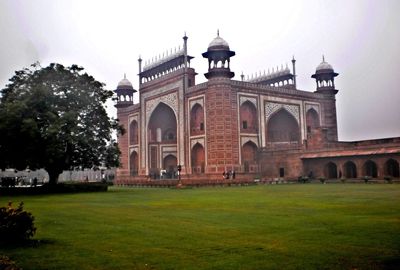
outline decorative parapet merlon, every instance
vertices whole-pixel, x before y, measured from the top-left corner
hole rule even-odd
[[[150,81],[175,71],[179,69],[184,68],[185,64],[185,52],[182,47],[174,50],[166,51],[161,55],[154,57],[149,60],[145,61],[143,71],[139,75],[142,83]],[[190,68],[190,60],[195,58],[191,56],[187,56],[188,66]]]
[[[264,69],[263,74],[261,71],[257,73],[249,75],[246,76],[248,77],[244,80],[247,82],[260,84],[267,85],[274,87],[286,86],[287,87],[293,87],[294,89],[294,76],[289,69],[287,63],[285,69],[282,64],[280,69],[278,66],[275,71],[273,67],[271,72],[269,68],[267,73]]]

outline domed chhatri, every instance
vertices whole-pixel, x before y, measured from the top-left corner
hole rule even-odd
[[[216,77],[221,77],[232,78],[234,77],[234,73],[230,71],[230,57],[234,56],[235,52],[230,50],[229,45],[224,39],[219,36],[219,29],[217,32],[217,37],[212,40],[208,47],[206,52],[202,54],[203,57],[208,59],[209,66],[208,67],[208,72],[204,75],[208,79]]]
[[[338,75],[330,64],[326,62],[324,56],[322,58],[322,62],[317,66],[316,71],[311,77],[315,79],[317,84],[317,88],[316,92],[320,93],[333,94],[333,95],[337,93],[339,91],[335,89],[334,78]]]
[[[210,43],[208,47],[208,50],[218,49],[229,50],[229,45],[224,39],[219,36],[219,29],[217,32],[217,37],[213,39]]]
[[[118,83],[117,88],[114,92],[116,93],[117,97],[117,103],[114,105],[118,108],[121,107],[125,107],[129,106],[133,104],[133,94],[138,91],[136,91],[133,87],[131,82],[126,78],[126,74],[124,74],[124,78]]]
[[[132,83],[126,78],[126,74],[124,74],[124,78],[119,82],[117,88],[131,88],[133,89]]]
[[[330,72],[334,70],[332,66],[327,62],[325,60],[324,55],[322,61],[318,66],[317,65],[316,72],[325,70],[330,71]]]

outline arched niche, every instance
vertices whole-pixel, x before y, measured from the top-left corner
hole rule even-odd
[[[333,162],[329,162],[325,165],[324,170],[324,174],[325,178],[330,179],[336,179],[338,178],[337,169],[337,165]]]
[[[257,164],[257,146],[254,142],[250,141],[248,141],[242,146],[241,153],[242,164],[244,165],[244,170],[245,172],[249,172],[249,169],[250,165],[254,165]]]
[[[352,178],[357,178],[357,168],[354,162],[351,161],[347,161],[344,165],[344,177],[349,179]]]
[[[365,162],[363,166],[363,172],[364,176],[368,176],[373,178],[377,178],[378,174],[377,173],[377,166],[375,162],[370,160],[369,160]]]
[[[203,145],[199,144],[201,143],[196,143],[193,147],[191,153],[191,166],[194,173],[204,173],[205,167],[205,151]]]
[[[386,161],[384,167],[385,175],[396,178],[399,178],[399,162],[394,159],[390,159]]]
[[[204,111],[203,106],[199,105],[201,104],[196,103],[192,108],[190,114],[190,131],[191,135],[197,135],[204,134]]]
[[[282,108],[274,113],[269,119],[267,126],[267,142],[274,143],[280,143],[284,142],[291,143],[300,141],[300,133],[299,126],[295,118],[286,109]]]
[[[130,174],[133,176],[137,175],[138,173],[138,155],[136,151],[133,151],[130,155],[129,163],[130,165]]]
[[[167,171],[167,175],[168,174],[172,176],[176,170],[177,168],[177,160],[176,156],[170,154],[166,156],[165,156],[163,160],[163,169]]]
[[[308,110],[306,114],[306,120],[307,132],[312,132],[310,131],[316,128],[320,127],[319,115],[318,115],[317,111],[313,108],[312,108]]]
[[[134,145],[138,144],[138,124],[136,120],[134,120],[130,123],[129,128],[129,139],[130,145]]]
[[[241,132],[248,133],[257,133],[258,131],[258,125],[257,110],[255,106],[252,102],[248,101],[245,101],[240,107],[240,128]]]

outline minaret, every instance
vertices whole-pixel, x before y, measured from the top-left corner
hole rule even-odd
[[[296,61],[294,57],[294,54],[292,59],[293,75],[293,80],[294,88],[297,89],[296,76],[296,72],[295,65]]]
[[[138,60],[139,68],[139,75],[138,73],[139,79],[139,87],[142,83],[142,79],[140,74],[142,73],[142,59],[140,55],[139,56]]]
[[[188,37],[186,35],[186,31],[183,38],[184,42],[183,46],[184,48],[184,89],[185,93],[188,87],[188,75],[187,73],[188,69],[188,65],[187,48],[187,43]]]
[[[206,78],[209,79],[216,77],[220,77],[233,78],[235,73],[230,71],[230,57],[234,56],[235,52],[230,50],[229,45],[226,41],[219,36],[219,30],[217,33],[217,37],[210,43],[206,52],[202,54],[203,57],[208,59],[208,72],[204,74]]]

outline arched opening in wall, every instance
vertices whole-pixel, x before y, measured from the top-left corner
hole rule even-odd
[[[281,109],[271,116],[268,122],[267,127],[267,142],[272,143],[297,143],[300,141],[300,137],[299,126],[296,120],[293,115],[289,113],[286,109]]]
[[[205,152],[204,148],[200,143],[196,143],[193,147],[191,153],[191,165],[193,173],[204,173],[205,171]]]
[[[324,172],[325,178],[330,179],[336,179],[338,178],[337,171],[337,165],[335,163],[331,162],[330,162],[325,165]]]
[[[136,151],[133,151],[130,155],[130,175],[132,176],[136,176],[138,173],[138,155]]]
[[[370,160],[369,160],[365,162],[363,166],[363,172],[364,176],[368,176],[373,178],[377,178],[377,167],[376,163]]]
[[[349,161],[344,164],[344,177],[348,179],[353,178],[357,178],[357,171],[355,163],[351,161]]]
[[[399,178],[399,165],[398,161],[397,161],[393,159],[390,159],[386,161],[385,166],[385,175],[396,178]]]
[[[173,110],[168,106],[161,102],[156,108],[151,115],[148,126],[148,135],[149,143],[176,143],[177,133],[177,121]],[[157,137],[157,128],[159,134]]]
[[[250,172],[250,169],[251,165],[256,165],[257,163],[257,147],[255,143],[251,141],[249,141],[243,145],[242,148],[241,154],[242,158],[242,163],[244,167],[244,171],[246,172]]]
[[[163,166],[164,170],[166,170],[167,177],[172,178],[176,175],[175,174],[177,167],[177,159],[174,155],[170,154],[165,157],[163,161]]]
[[[306,120],[307,132],[309,133],[314,129],[319,127],[320,125],[319,116],[315,109],[312,108],[308,110],[306,114]]]
[[[197,135],[204,134],[204,110],[202,106],[200,104],[196,103],[191,110],[190,115],[190,131],[191,135]]]
[[[129,132],[130,140],[130,145],[133,145],[138,144],[138,125],[136,120],[133,120],[130,124]]]
[[[240,107],[240,124],[241,122],[240,128],[241,132],[246,133],[256,133],[259,131],[258,130],[257,109],[253,103],[249,101],[245,101]]]

